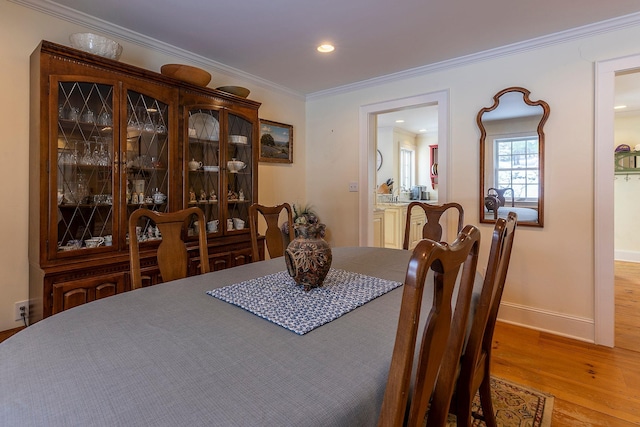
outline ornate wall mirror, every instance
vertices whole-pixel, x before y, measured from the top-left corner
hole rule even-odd
[[[477,123],[481,133],[480,140],[480,223],[492,223],[498,218],[507,216],[510,211],[517,212],[519,225],[542,227],[544,222],[544,135],[543,128],[551,110],[545,101],[530,101],[530,91],[520,87],[510,87],[499,92],[493,97],[494,103],[489,107],[482,108],[477,115]]]

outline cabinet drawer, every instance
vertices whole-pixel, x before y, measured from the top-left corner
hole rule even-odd
[[[252,252],[250,248],[246,248],[248,249],[244,249],[236,250],[231,252],[231,256],[232,266],[237,266],[247,264],[252,262]]]
[[[114,275],[101,276],[85,279],[53,284],[53,289],[52,293],[53,299],[53,307],[52,314],[56,313],[99,299],[114,295],[125,291],[124,286],[125,282],[123,273],[113,274]]]

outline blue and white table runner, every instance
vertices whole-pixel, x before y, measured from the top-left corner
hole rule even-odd
[[[289,274],[284,271],[208,291],[207,294],[219,299],[238,306],[256,315],[301,335],[333,320],[400,286],[402,282],[396,282],[338,269],[331,268],[322,286],[305,292],[302,286],[296,284]]]

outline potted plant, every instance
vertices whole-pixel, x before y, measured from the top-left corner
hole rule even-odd
[[[303,225],[301,224],[319,224],[319,219],[313,208],[310,204],[299,206],[294,203],[292,207],[293,213],[293,218],[294,226],[297,224]],[[281,226],[281,230],[284,235],[285,242],[288,246],[289,240],[289,230],[290,224],[286,220]],[[324,238],[325,234],[325,227],[319,227],[322,229],[319,233],[320,237]]]

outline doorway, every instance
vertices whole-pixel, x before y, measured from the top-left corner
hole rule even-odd
[[[373,210],[376,185],[375,177],[377,154],[376,149],[377,115],[402,110],[437,105],[438,129],[439,161],[438,182],[439,201],[446,201],[448,196],[447,189],[448,160],[449,118],[449,90],[435,92],[401,99],[385,101],[360,107],[360,177],[359,210],[360,214],[359,239],[359,246],[373,246]]]
[[[615,245],[614,236],[614,171],[612,159],[612,150],[614,146],[615,124],[615,85],[616,75],[633,72],[640,72],[640,55],[626,57],[598,62],[596,66],[596,98],[594,166],[594,218],[595,222],[594,239],[594,276],[595,282],[594,291],[594,339],[595,343],[612,347],[615,343],[615,297],[614,274]]]

